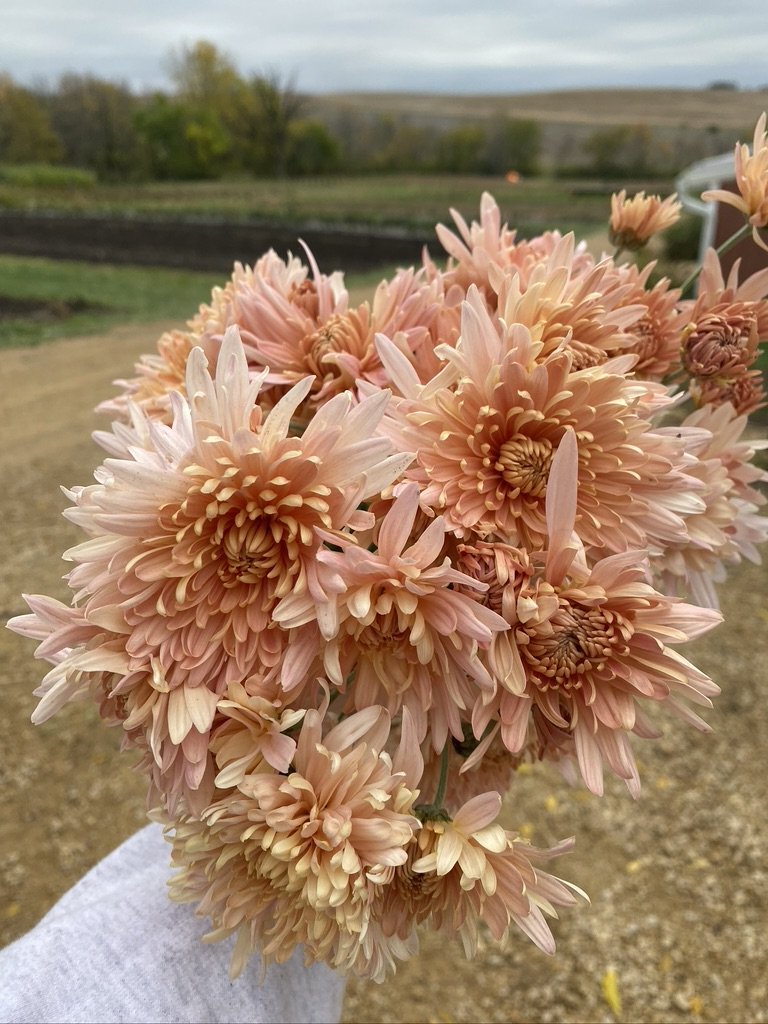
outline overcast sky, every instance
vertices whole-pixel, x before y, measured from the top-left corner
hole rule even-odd
[[[505,93],[609,85],[702,87],[716,79],[732,80],[745,89],[768,84],[768,4],[763,0],[537,0],[334,0],[333,4],[301,0],[0,0],[0,68],[25,85],[43,81],[53,84],[60,73],[73,70],[127,83],[136,89],[166,86],[166,59],[171,48],[206,38],[233,57],[242,72],[272,71],[293,80],[305,92],[380,90]]]

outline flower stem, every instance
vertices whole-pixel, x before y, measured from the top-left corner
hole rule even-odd
[[[752,226],[748,223],[746,223],[720,245],[716,250],[717,256],[722,256],[752,232]],[[702,265],[699,265],[689,276],[684,282],[681,288],[681,298],[687,297],[686,294],[692,287],[702,270]]]
[[[422,822],[433,821],[451,821],[450,816],[442,805],[445,795],[448,771],[449,747],[447,742],[441,753],[440,773],[436,792],[431,804],[421,804],[414,807],[414,813]]]
[[[441,758],[440,773],[437,788],[433,802],[434,807],[441,808],[444,800],[446,788],[447,780],[449,756],[449,748],[447,742],[441,753]]]

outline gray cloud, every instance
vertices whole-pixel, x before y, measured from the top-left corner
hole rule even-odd
[[[681,0],[673,7],[665,0],[543,0],[533,5],[500,0],[422,0],[417,4],[410,0],[336,0],[332,6],[304,0],[274,2],[219,0],[214,9],[208,0],[138,0],[118,6],[96,0],[36,0],[4,0],[0,67],[21,81],[52,80],[67,69],[125,81],[138,89],[166,84],[166,59],[170,48],[205,37],[233,56],[242,72],[270,69],[295,78],[300,88],[311,92],[374,89],[480,92],[506,92],[606,85],[655,85],[702,86],[715,79],[733,79],[746,88],[768,83],[768,27],[763,0],[740,1],[737,14],[720,0]]]

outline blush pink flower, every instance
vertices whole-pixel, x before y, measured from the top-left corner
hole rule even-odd
[[[457,932],[461,937],[467,956],[473,956],[477,949],[478,925],[483,920],[496,940],[504,939],[511,924],[515,924],[545,952],[554,953],[555,943],[542,911],[556,917],[555,906],[570,906],[577,902],[575,894],[585,896],[578,888],[533,867],[533,861],[559,855],[569,849],[573,842],[567,842],[550,851],[540,851],[529,847],[497,823],[502,800],[498,793],[488,792],[477,796],[463,804],[450,819],[427,819],[417,837],[419,856],[403,868],[395,869],[392,887],[394,899],[387,909],[390,919],[396,919],[397,911],[417,920],[428,920],[433,928]]]
[[[642,303],[630,304],[626,296],[632,289],[608,260],[588,269],[581,268],[576,257],[573,236],[565,236],[553,249],[548,258],[532,269],[525,283],[518,273],[509,274],[495,284],[499,291],[497,315],[508,325],[521,324],[528,328],[534,341],[541,344],[539,360],[564,347],[572,355],[572,368],[576,370],[606,362],[609,357],[623,353],[630,343],[627,333],[644,312]]]
[[[768,225],[768,136],[766,132],[766,115],[764,112],[758,120],[754,131],[752,152],[746,144],[736,144],[734,158],[735,179],[739,195],[724,189],[709,190],[701,194],[704,201],[723,202],[732,206],[742,213],[753,228],[753,240],[762,248],[768,250],[759,233],[759,229]]]
[[[473,284],[479,291],[494,310],[498,288],[493,286],[498,278],[512,272],[519,276],[523,288],[527,287],[529,277],[540,263],[548,260],[562,242],[562,237],[558,231],[547,232],[530,240],[517,239],[517,233],[501,222],[501,211],[490,193],[483,193],[480,208],[480,220],[468,224],[457,210],[450,211],[458,231],[458,235],[440,223],[436,226],[436,232],[439,240],[451,259],[443,275],[447,295],[455,288],[463,299]],[[575,273],[588,270],[594,263],[583,242],[573,252],[573,269]]]
[[[707,707],[718,686],[670,647],[700,635],[721,620],[717,612],[688,605],[658,593],[648,582],[648,569],[640,552],[627,552],[602,558],[589,567],[572,532],[576,513],[577,472],[575,440],[572,435],[558,451],[547,500],[549,547],[541,571],[521,588],[511,623],[519,655],[519,681],[499,687],[496,701],[476,704],[473,722],[475,736],[482,736],[491,723],[497,722],[503,742],[513,754],[525,747],[530,725],[543,718],[552,734],[560,734],[564,750],[570,745],[589,790],[601,794],[603,761],[637,794],[640,782],[627,734],[634,732],[644,737],[655,734],[640,706],[642,701],[659,702],[701,730],[709,728],[685,703],[686,699]]]
[[[768,441],[744,439],[747,417],[738,414],[729,402],[719,406],[707,405],[689,415],[684,422],[688,447],[697,457],[689,472],[701,481],[702,508],[686,518],[688,539],[668,542],[659,554],[652,558],[653,569],[659,574],[665,589],[672,593],[690,593],[697,604],[712,608],[718,608],[716,584],[725,581],[727,565],[738,564],[744,557],[759,565],[760,558],[757,546],[768,540],[768,520],[759,513],[766,500],[758,485],[768,483],[768,473],[753,464],[755,454],[768,447]]]
[[[386,392],[353,407],[349,395],[328,402],[300,438],[289,435],[293,413],[309,392],[309,379],[295,386],[264,419],[256,402],[260,380],[252,381],[236,329],[228,333],[220,352],[215,379],[208,374],[202,349],[194,349],[187,364],[187,401],[176,395],[173,426],[147,421],[145,436],[121,458],[109,459],[97,473],[97,484],[72,493],[77,505],[67,515],[91,537],[67,554],[77,564],[68,578],[90,646],[101,646],[111,665],[119,652],[123,676],[112,691],[125,701],[126,728],[142,727],[156,761],[168,780],[180,778],[170,770],[178,757],[186,790],[195,789],[212,769],[208,740],[220,696],[262,667],[274,667],[283,657],[289,637],[272,619],[272,611],[287,593],[318,593],[316,555],[320,542],[315,527],[333,531],[367,524],[368,516],[357,511],[359,503],[376,496],[400,474],[411,458],[394,454],[388,441],[371,436],[386,404]],[[83,639],[75,647],[59,650],[60,662],[46,689],[46,707],[52,711],[73,692],[68,670],[82,672]],[[104,669],[94,652],[89,657],[95,671]]]
[[[639,306],[642,311],[641,315],[625,328],[626,334],[625,343],[622,349],[623,353],[634,353],[638,357],[633,369],[634,375],[645,380],[659,381],[671,373],[679,369],[681,333],[688,320],[685,310],[680,307],[680,290],[671,287],[669,279],[663,278],[650,288],[647,282],[656,265],[652,261],[641,270],[631,263],[617,268],[621,280],[630,287],[623,301],[635,309]]]
[[[642,191],[627,199],[626,189],[611,196],[611,212],[609,224],[609,236],[611,243],[619,249],[635,250],[644,247],[651,237],[676,223],[679,219],[682,208],[675,195],[662,199],[658,196],[648,196]]]
[[[414,542],[411,538],[419,500],[417,488],[411,485],[402,490],[381,522],[374,552],[357,545],[351,538],[329,537],[341,551],[322,550],[316,556],[327,597],[317,602],[309,594],[294,593],[283,598],[274,613],[275,621],[292,630],[293,664],[302,664],[302,650],[310,660],[321,649],[327,679],[341,690],[351,676],[349,704],[358,709],[381,703],[393,715],[406,707],[414,720],[420,741],[428,732],[435,750],[442,749],[448,734],[462,738],[461,714],[473,705],[477,688],[490,688],[491,678],[478,657],[478,646],[488,646],[495,632],[507,628],[504,620],[492,610],[477,603],[460,590],[468,588],[482,590],[486,585],[454,569],[447,558],[439,562],[445,539],[445,521],[435,518]],[[283,684],[289,690],[295,682],[284,669]]]
[[[287,960],[298,944],[304,944],[306,961],[323,960],[348,969],[354,962],[365,977],[378,972],[378,958],[357,956],[367,943],[379,894],[393,869],[407,861],[407,851],[420,822],[411,814],[422,766],[414,733],[408,721],[393,757],[384,750],[390,740],[390,720],[383,708],[369,707],[327,730],[322,727],[326,706],[306,712],[288,774],[263,769],[243,776],[236,789],[212,805],[199,823],[176,823],[175,861],[183,870],[172,884],[179,900],[200,900],[199,912],[212,915],[215,939],[239,932],[232,968],[235,973],[258,947],[265,962]],[[385,963],[391,958],[381,950]]]
[[[621,551],[630,546],[645,547],[649,536],[679,535],[685,528],[679,510],[700,507],[690,488],[698,486],[678,468],[678,449],[671,438],[652,429],[643,404],[648,399],[648,388],[625,376],[634,357],[622,357],[574,372],[566,346],[543,358],[527,327],[493,321],[475,292],[463,306],[462,335],[455,348],[440,348],[447,367],[426,387],[384,339],[380,341],[383,361],[405,399],[394,400],[383,427],[396,446],[416,451],[416,461],[406,474],[421,486],[421,505],[434,509],[459,536],[497,537],[517,547],[543,547],[545,535],[545,502],[551,462],[564,434],[572,429],[578,442],[579,472],[577,531],[586,545],[595,551]]]
[[[370,380],[384,387],[387,383],[374,344],[375,332],[402,333],[407,347],[415,351],[427,338],[429,327],[438,310],[439,283],[427,283],[422,272],[400,270],[391,281],[381,281],[371,301],[351,310],[340,273],[325,278],[307,249],[313,276],[309,279],[306,268],[292,257],[285,264],[273,253],[267,254],[253,269],[241,267],[225,290],[215,295],[212,307],[203,309],[196,327],[202,339],[220,340],[226,327],[234,324],[240,329],[249,363],[258,370],[266,369],[265,385],[274,387],[278,395],[310,374],[314,379],[303,407],[297,417],[305,421],[330,398],[348,390],[354,393],[358,379]]]

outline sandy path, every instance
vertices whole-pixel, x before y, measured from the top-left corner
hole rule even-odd
[[[601,979],[610,967],[615,971],[626,1021],[768,1021],[768,986],[764,937],[768,923],[766,788],[768,632],[763,569],[748,567],[737,574],[725,600],[727,625],[687,654],[716,677],[725,692],[709,717],[715,732],[705,737],[672,722],[660,742],[640,748],[645,793],[636,804],[614,784],[603,801],[563,787],[554,775],[538,769],[522,777],[509,802],[510,824],[530,828],[534,842],[545,844],[575,832],[578,848],[558,869],[590,891],[593,906],[569,911],[555,927],[560,952],[551,961],[515,935],[504,952],[488,944],[473,965],[465,962],[459,948],[427,936],[421,956],[403,967],[392,984],[382,987],[350,983],[346,1006],[347,1021],[598,1021],[615,1019],[601,993]],[[85,869],[143,823],[143,782],[129,771],[130,757],[117,756],[115,734],[97,726],[90,706],[71,706],[45,727],[31,728],[32,691],[45,669],[31,658],[32,644],[0,630],[2,716],[0,778],[8,812],[0,817],[0,944],[25,931]],[[0,394],[2,509],[0,604],[6,616],[22,612],[21,590],[64,595],[59,555],[77,536],[59,514],[66,502],[57,485],[87,482],[100,454],[88,435],[100,422],[89,410],[110,392],[110,379],[128,373],[135,357],[149,347],[163,325],[115,330],[102,337],[63,341],[43,348],[0,353]]]

